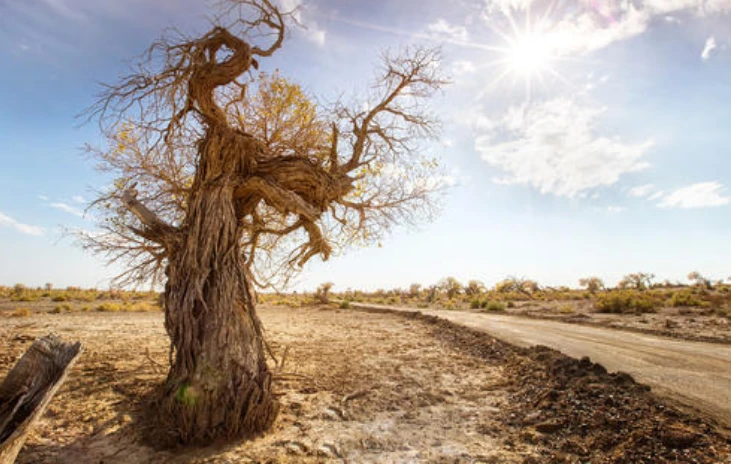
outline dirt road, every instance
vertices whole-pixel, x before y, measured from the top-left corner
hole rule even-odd
[[[454,311],[421,309],[422,313],[443,318],[456,323],[487,332],[501,339],[520,346],[545,345],[577,358],[588,356],[594,361],[604,365],[609,371],[625,371],[640,382],[651,386],[656,393],[682,404],[693,407],[714,418],[727,428],[731,428],[731,346],[725,345],[684,341],[616,330],[500,315]],[[355,308],[372,307],[403,311],[414,311],[410,308],[350,303]]]

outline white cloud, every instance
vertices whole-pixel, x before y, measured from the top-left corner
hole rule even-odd
[[[643,33],[656,18],[668,21],[676,21],[674,14],[688,13],[703,16],[731,11],[731,0],[652,0],[599,2],[585,0],[577,2],[567,2],[552,9],[552,13],[543,20],[534,21],[534,28],[541,31],[541,40],[553,55],[582,55],[605,47],[615,42],[628,39]],[[536,0],[486,0],[486,21],[493,21],[493,13],[512,15],[520,25],[521,10],[530,9],[534,18],[540,18],[547,2]]]
[[[701,58],[705,61],[709,59],[713,50],[717,48],[717,46],[716,41],[714,37],[709,37],[706,41],[703,49],[701,54]]]
[[[611,213],[620,213],[626,211],[626,209],[625,207],[617,206],[608,206],[607,211]]]
[[[49,205],[56,209],[81,217],[83,217],[83,212],[74,207],[62,202],[56,202]]]
[[[306,8],[303,4],[302,0],[280,0],[281,7],[284,12],[293,12],[292,15],[293,19],[303,27],[295,27],[294,30],[304,36],[309,41],[321,46],[325,45],[326,37],[326,31],[320,27],[316,22],[309,17],[305,18],[303,11],[306,12]]]
[[[680,188],[665,196],[658,206],[665,208],[671,208],[675,207],[688,209],[693,208],[714,207],[726,205],[731,201],[729,197],[724,195],[725,187],[718,182],[703,182]]]
[[[38,195],[37,198],[43,201],[49,201],[49,197],[41,194],[42,195]]]
[[[629,190],[629,196],[637,198],[644,198],[657,193],[658,191],[656,187],[652,184],[647,184],[635,187]]]
[[[452,25],[444,19],[440,19],[433,23],[427,26],[427,30],[430,37],[436,40],[446,40],[452,42],[452,41],[467,42],[469,38],[467,30],[464,26]]]
[[[597,121],[603,110],[579,105],[575,100],[559,98],[539,104],[512,108],[475,140],[475,148],[486,162],[506,172],[506,176],[495,180],[500,183],[532,186],[542,193],[572,198],[586,195],[588,190],[598,187],[613,185],[625,174],[645,169],[650,166],[643,158],[654,144],[651,140],[635,144],[625,144],[616,137],[607,137],[596,134],[595,128]]]
[[[42,228],[21,223],[11,217],[4,214],[0,212],[0,227],[8,227],[27,235],[38,236],[43,235],[43,230]]]
[[[87,202],[86,201],[84,197],[79,195],[75,195],[77,196],[73,196],[72,199],[74,202],[82,204]]]
[[[453,63],[451,69],[454,75],[459,76],[468,74],[472,74],[476,72],[476,68],[474,64],[470,61],[464,60],[460,60]]]

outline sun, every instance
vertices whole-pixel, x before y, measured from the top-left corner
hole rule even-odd
[[[526,36],[517,38],[512,45],[505,50],[505,61],[507,65],[513,73],[524,78],[539,77],[550,69],[553,59],[550,48],[547,45],[545,40],[537,34],[532,34]]]
[[[526,12],[524,22],[519,25],[509,10],[505,14],[510,26],[510,31],[504,31],[495,25],[489,26],[503,43],[499,46],[490,47],[490,50],[497,58],[487,64],[496,70],[495,76],[488,85],[485,91],[493,89],[501,82],[507,80],[511,82],[513,87],[520,84],[525,88],[526,100],[530,100],[536,84],[547,85],[554,80],[570,83],[555,69],[561,59],[556,42],[556,37],[551,32],[550,23],[548,19],[548,12],[540,18],[532,18],[530,11]]]

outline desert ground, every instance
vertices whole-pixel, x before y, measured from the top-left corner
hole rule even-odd
[[[277,371],[277,389],[283,407],[274,429],[264,436],[247,442],[197,449],[178,447],[169,433],[155,425],[153,402],[157,386],[164,380],[169,350],[159,311],[108,311],[111,301],[79,311],[74,303],[59,311],[57,304],[45,300],[23,303],[5,301],[0,302],[0,378],[4,376],[35,338],[53,332],[70,341],[82,341],[85,351],[19,455],[18,463],[170,462],[175,463],[302,462],[571,463],[731,462],[731,443],[728,434],[711,422],[673,407],[625,374],[612,374],[588,360],[574,360],[547,348],[521,349],[480,333],[431,316],[376,314],[324,305],[299,308],[263,306],[259,310],[272,351],[272,368]],[[19,303],[30,311],[18,312]]]

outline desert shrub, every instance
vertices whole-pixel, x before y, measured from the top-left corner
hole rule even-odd
[[[652,296],[646,295],[637,291],[622,290],[618,291],[609,292],[598,296],[595,302],[595,309],[601,313],[629,314],[630,313],[639,314],[655,312],[659,304]]]
[[[96,307],[96,311],[103,312],[117,312],[121,310],[122,309],[121,305],[114,303],[110,303],[106,302],[108,303],[103,303],[99,305]]]
[[[24,294],[26,290],[27,289],[25,285],[18,283],[19,284],[15,284],[13,288],[13,292],[16,296],[20,296]]]
[[[559,308],[559,312],[562,314],[573,314],[575,311],[574,307],[572,305],[568,304],[564,305],[563,305]]]
[[[28,293],[23,293],[25,294],[17,295],[17,294],[11,297],[11,301],[18,302],[33,302],[38,301],[39,297],[39,296]]]
[[[58,294],[60,295],[53,296],[51,299],[51,301],[56,302],[64,302],[68,301],[68,296],[64,294]]]
[[[448,277],[439,282],[438,286],[447,296],[450,300],[456,296],[462,293],[463,287],[457,279],[453,277]]]
[[[481,306],[482,301],[478,298],[473,298],[470,302],[470,308],[473,309],[479,309]]]
[[[470,296],[479,295],[486,291],[486,286],[481,281],[475,280],[470,280],[467,285],[464,289],[465,293]]]
[[[59,314],[65,312],[71,311],[72,309],[71,305],[67,303],[63,303],[65,304],[60,304],[55,306],[50,312],[50,313],[55,314]]]
[[[506,305],[508,309],[509,308],[515,308],[516,305],[515,304],[513,301],[507,301]]]
[[[485,301],[483,307],[485,311],[490,312],[501,312],[505,311],[506,307],[504,303],[497,301]]]
[[[342,300],[339,307],[341,308],[339,309],[350,309],[350,301],[348,300]]]
[[[668,304],[673,307],[698,307],[703,306],[703,301],[699,299],[694,295],[692,291],[688,290],[682,290],[673,292],[669,300]]]
[[[695,271],[688,274],[687,278],[695,283],[696,286],[709,290],[713,289],[713,285],[710,279],[705,277],[698,272]]]
[[[731,309],[727,308],[716,308],[713,313],[717,315],[718,316],[723,317],[731,319]]]
[[[122,311],[139,312],[152,312],[160,310],[160,308],[156,303],[144,302],[139,302],[132,304],[126,304],[120,308]]]
[[[25,307],[18,307],[9,315],[12,317],[27,317],[31,315],[31,312],[29,308]]]
[[[318,286],[314,295],[315,302],[325,304],[329,304],[330,292],[335,283],[330,282],[326,282],[321,284]]]
[[[652,286],[652,281],[655,277],[655,274],[639,272],[637,273],[628,274],[623,277],[618,284],[618,288],[623,289],[634,289],[640,291],[642,291]]]
[[[601,290],[605,288],[603,281],[600,278],[593,276],[589,277],[579,279],[579,285],[585,288],[590,294],[594,294]]]

